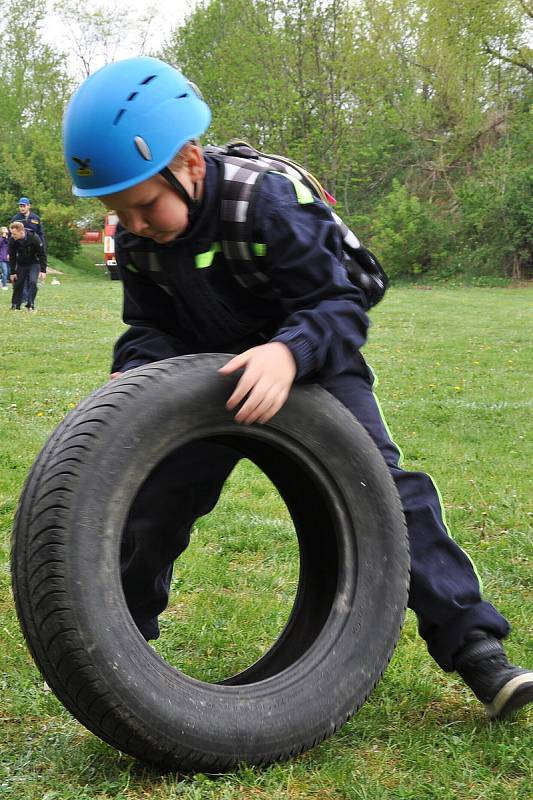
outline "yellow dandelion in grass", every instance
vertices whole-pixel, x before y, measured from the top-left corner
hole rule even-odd
[[[37,411],[37,416],[44,416],[44,412],[43,411],[39,411],[38,413]]]
[[[463,387],[461,386],[455,386],[452,388],[456,391],[462,391],[463,389]]]
[[[74,403],[68,403],[67,407],[70,409],[71,409],[75,408],[76,404]]]

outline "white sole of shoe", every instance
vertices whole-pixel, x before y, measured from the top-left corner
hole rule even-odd
[[[488,716],[492,719],[502,718],[517,710],[528,703],[533,701],[533,672],[527,672],[513,678],[504,685],[497,694],[492,702],[486,705]]]

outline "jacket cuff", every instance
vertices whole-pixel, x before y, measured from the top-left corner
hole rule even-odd
[[[314,370],[314,350],[311,343],[307,337],[296,331],[287,331],[277,336],[273,337],[272,341],[277,341],[286,345],[293,355],[297,367],[296,380],[304,377]]]

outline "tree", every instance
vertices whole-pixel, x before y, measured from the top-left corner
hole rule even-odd
[[[38,0],[30,7],[20,0],[11,0],[4,9],[7,22],[0,35],[0,67],[3,79],[3,95],[0,107],[0,215],[5,225],[15,213],[17,198],[29,194],[35,211],[41,214],[48,234],[48,245],[50,252],[65,255],[65,245],[53,231],[60,231],[63,224],[72,225],[77,214],[63,160],[61,145],[61,122],[64,107],[71,90],[71,83],[67,74],[63,58],[40,39],[40,27],[46,15],[46,2]],[[75,249],[78,243],[74,240],[70,247]]]
[[[214,114],[209,139],[221,143],[238,135],[267,152],[286,154],[308,166],[338,199],[338,211],[348,224],[392,254],[390,244],[397,235],[408,241],[410,254],[401,270],[404,274],[463,263],[505,274],[528,275],[531,247],[528,239],[530,175],[525,154],[525,130],[530,123],[531,40],[528,32],[533,12],[530,0],[467,0],[450,4],[448,0],[201,0],[170,36],[161,56],[179,67],[200,86]],[[46,17],[46,0],[35,0],[31,7],[20,0],[0,0],[6,26],[0,33],[0,64],[3,80],[3,99],[0,108],[0,214],[10,216],[15,196],[30,192],[35,205],[61,217],[60,205],[73,219],[98,214],[96,201],[73,199],[61,152],[61,118],[72,87],[65,56],[42,43],[39,29]],[[138,19],[117,9],[111,16],[99,5],[83,6],[80,0],[56,0],[55,6],[67,23],[71,50],[83,75],[113,57],[126,39],[144,53],[154,11]],[[439,246],[429,252],[426,225]],[[394,213],[394,202],[401,205],[403,216]],[[442,257],[441,243],[448,247],[448,259]]]
[[[220,142],[237,135],[268,151],[289,155],[307,165],[338,198],[340,215],[391,253],[395,235],[409,243],[404,267],[393,266],[403,274],[457,264],[465,249],[460,234],[472,241],[470,224],[463,220],[463,214],[473,215],[469,181],[486,154],[498,149],[510,126],[525,113],[528,71],[522,66],[527,54],[526,24],[530,13],[529,0],[468,0],[450,4],[448,0],[282,0],[203,0],[171,35],[162,56],[179,66],[200,85],[215,114],[209,137]],[[517,194],[512,207],[525,213],[527,180],[512,181]],[[401,204],[402,214],[394,214],[394,202]],[[478,239],[475,245],[481,255],[483,242]],[[449,248],[448,258],[444,258],[443,245]]]
[[[473,173],[459,188],[462,210],[463,246],[475,269],[481,274],[505,274],[518,281],[533,276],[533,166],[530,159],[533,148],[533,114],[530,106],[528,113],[518,114],[513,118],[505,136],[496,148],[486,150],[476,164]]]
[[[103,64],[114,61],[120,48],[127,46],[141,54],[145,52],[150,30],[156,19],[157,10],[155,6],[147,6],[143,13],[137,14],[126,5],[121,8],[116,4],[112,11],[107,5],[88,4],[82,0],[55,0],[53,8],[58,20],[58,24],[63,28],[65,41],[71,54],[77,62],[82,78],[86,77]]]

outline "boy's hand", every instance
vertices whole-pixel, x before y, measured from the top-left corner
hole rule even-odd
[[[243,400],[245,401],[235,416],[237,422],[247,424],[255,422],[266,423],[276,414],[286,401],[297,371],[296,363],[289,348],[281,342],[273,342],[252,348],[234,357],[218,371],[222,374],[227,375],[241,369],[245,369],[234,391],[226,403],[226,408],[230,410],[234,408]]]

